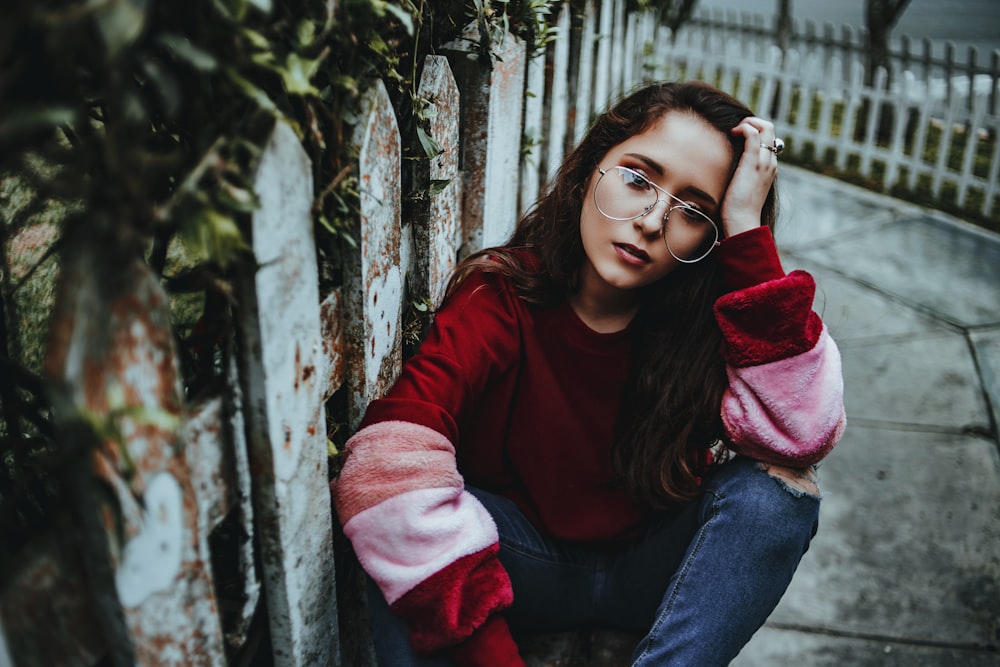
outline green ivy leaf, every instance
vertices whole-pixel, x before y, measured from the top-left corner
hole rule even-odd
[[[221,203],[231,210],[242,213],[250,213],[258,209],[260,204],[259,199],[253,190],[237,186],[227,182],[220,183],[218,196]]]
[[[398,6],[391,3],[385,3],[383,8],[395,16],[401,23],[409,36],[414,36],[414,27],[413,18],[409,12]]]
[[[297,95],[319,97],[319,92],[310,82],[315,75],[321,63],[322,57],[310,60],[303,58],[295,53],[290,53],[286,59],[285,66],[280,72],[284,85],[288,93]]]
[[[30,108],[17,111],[0,122],[0,139],[14,138],[20,135],[54,128],[63,125],[71,125],[76,119],[76,111],[69,107],[58,106],[44,107]]]
[[[241,31],[242,36],[246,38],[249,43],[254,47],[260,50],[269,51],[271,47],[269,40],[264,35],[259,32],[249,28],[243,27]]]
[[[431,197],[441,193],[451,182],[451,179],[432,179],[429,184],[428,193]]]
[[[298,24],[296,32],[299,45],[306,47],[312,44],[316,34],[316,27],[312,20],[301,20]]]
[[[338,235],[338,231],[332,224],[325,215],[319,215],[317,219],[324,228],[330,233],[334,235]]]
[[[416,128],[418,138],[424,151],[425,155],[429,158],[433,158],[443,152],[443,150],[437,142],[426,130],[418,125]]]
[[[109,56],[113,58],[118,56],[123,50],[135,42],[143,31],[146,22],[147,0],[108,0],[101,4],[95,14],[95,23],[108,51]]]
[[[257,103],[262,109],[276,113],[278,112],[278,108],[265,91],[258,87],[248,80],[243,77],[232,68],[226,68],[225,74],[234,85],[249,98]]]
[[[215,72],[218,67],[218,62],[212,54],[193,44],[187,37],[171,33],[161,33],[156,40],[165,47],[166,47],[173,57],[180,62],[188,65],[198,72]]]
[[[237,225],[231,217],[211,208],[203,208],[182,226],[182,240],[193,256],[205,261],[212,261],[226,268],[238,254],[248,248]]]

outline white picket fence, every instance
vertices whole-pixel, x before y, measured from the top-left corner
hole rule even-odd
[[[976,47],[970,45],[962,55],[952,42],[918,38],[897,31],[890,40],[888,56],[889,78],[894,81],[905,72],[911,72],[921,88],[921,97],[932,97],[946,108],[957,94],[970,110],[976,95],[986,94],[989,99],[987,108],[990,113],[997,113],[997,85],[1000,80],[1000,49],[981,55]],[[780,37],[777,15],[768,21],[763,15],[729,9],[698,10],[685,29],[718,35],[724,40],[776,44],[783,38],[786,42],[785,47],[804,57],[815,55],[825,61],[837,59],[844,64],[865,59],[867,47],[865,27],[845,25],[836,26],[832,23],[793,19],[788,27],[788,34]],[[851,73],[849,68],[837,74],[847,80]]]
[[[784,53],[758,37],[719,28],[715,22],[708,27],[683,28],[673,41],[665,29],[656,30],[653,76],[657,78],[700,78],[717,84],[774,121],[780,135],[786,139],[789,157],[808,160],[834,173],[850,174],[886,190],[920,195],[923,201],[938,201],[990,218],[1000,214],[997,183],[1000,164],[1000,115],[989,111],[1000,84],[993,73],[988,89],[975,91],[975,71],[965,69],[970,84],[959,87],[952,76],[947,101],[927,93],[928,83],[917,78],[917,71],[899,70],[891,87],[887,72],[880,69],[872,86],[864,86],[864,66],[861,54],[853,50],[828,51],[814,45],[801,53],[793,49]],[[890,121],[880,138],[879,122],[886,116]]]
[[[401,138],[389,97],[381,83],[371,88],[354,135],[362,193],[354,246],[343,245],[343,285],[326,294],[319,291],[309,162],[293,131],[280,120],[263,148],[255,179],[261,203],[247,231],[260,268],[237,278],[237,335],[225,354],[229,380],[222,394],[190,406],[181,399],[165,293],[142,263],[110,270],[99,249],[64,268],[48,372],[66,383],[77,407],[92,414],[116,414],[136,471],[125,480],[112,441],[95,458],[96,470],[115,500],[82,510],[100,526],[106,561],[93,562],[95,550],[69,549],[57,540],[33,547],[37,555],[0,595],[0,664],[90,666],[107,653],[113,665],[222,665],[247,642],[255,610],[265,603],[274,662],[279,665],[336,665],[342,662],[338,616],[358,613],[337,607],[324,406],[335,394],[346,397],[349,428],[355,428],[368,402],[388,388],[402,367],[403,315],[410,299],[438,301],[459,256],[503,241],[598,110],[639,82],[655,78],[704,78],[773,115],[792,155],[808,150],[869,176],[880,162],[883,184],[893,184],[904,170],[911,185],[928,178],[938,193],[950,182],[962,200],[981,190],[983,214],[995,214],[998,121],[978,100],[971,112],[955,101],[941,114],[913,93],[905,78],[899,91],[862,87],[856,64],[784,55],[750,40],[722,43],[702,27],[671,37],[647,16],[625,14],[624,1],[590,2],[578,17],[563,3],[553,18],[559,35],[544,54],[529,59],[522,42],[508,35],[492,70],[482,66],[476,49],[461,41],[424,61],[418,92],[437,109],[431,130],[443,153],[416,168],[415,189],[446,183],[418,203],[412,221],[401,218]],[[886,104],[896,118],[888,147],[874,146],[872,123],[857,141],[852,112],[868,100],[870,119]],[[959,169],[941,156],[926,164],[919,156],[934,133],[963,147]],[[220,609],[218,562],[226,562],[241,602],[235,609]],[[214,538],[223,523],[246,538],[227,545]],[[985,141],[992,147],[986,175],[973,164]],[[905,121],[910,123],[915,148],[907,148]],[[850,70],[847,82],[830,71]],[[522,157],[521,135],[532,150]]]

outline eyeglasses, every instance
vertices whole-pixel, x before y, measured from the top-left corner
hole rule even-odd
[[[622,166],[617,166],[606,170],[598,168],[600,175],[594,191],[594,200],[598,211],[610,220],[621,221],[633,220],[649,214],[662,200],[668,207],[661,224],[661,235],[668,251],[677,261],[684,263],[695,263],[707,256],[719,243],[719,232],[716,223],[705,213],[671,194],[635,170]]]

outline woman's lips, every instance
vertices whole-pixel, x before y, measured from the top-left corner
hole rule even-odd
[[[629,264],[640,266],[644,265],[650,262],[650,257],[647,252],[637,247],[630,244],[613,243],[619,257]]]

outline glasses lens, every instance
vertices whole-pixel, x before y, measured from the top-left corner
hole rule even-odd
[[[713,220],[704,213],[690,206],[678,205],[671,208],[663,232],[663,237],[669,252],[677,260],[687,263],[697,262],[709,254],[718,240],[718,229]]]
[[[657,203],[657,191],[649,181],[640,174],[628,168],[619,166],[611,168],[602,174],[596,186],[594,195],[597,208],[606,217],[616,220],[630,220],[645,214]]]

